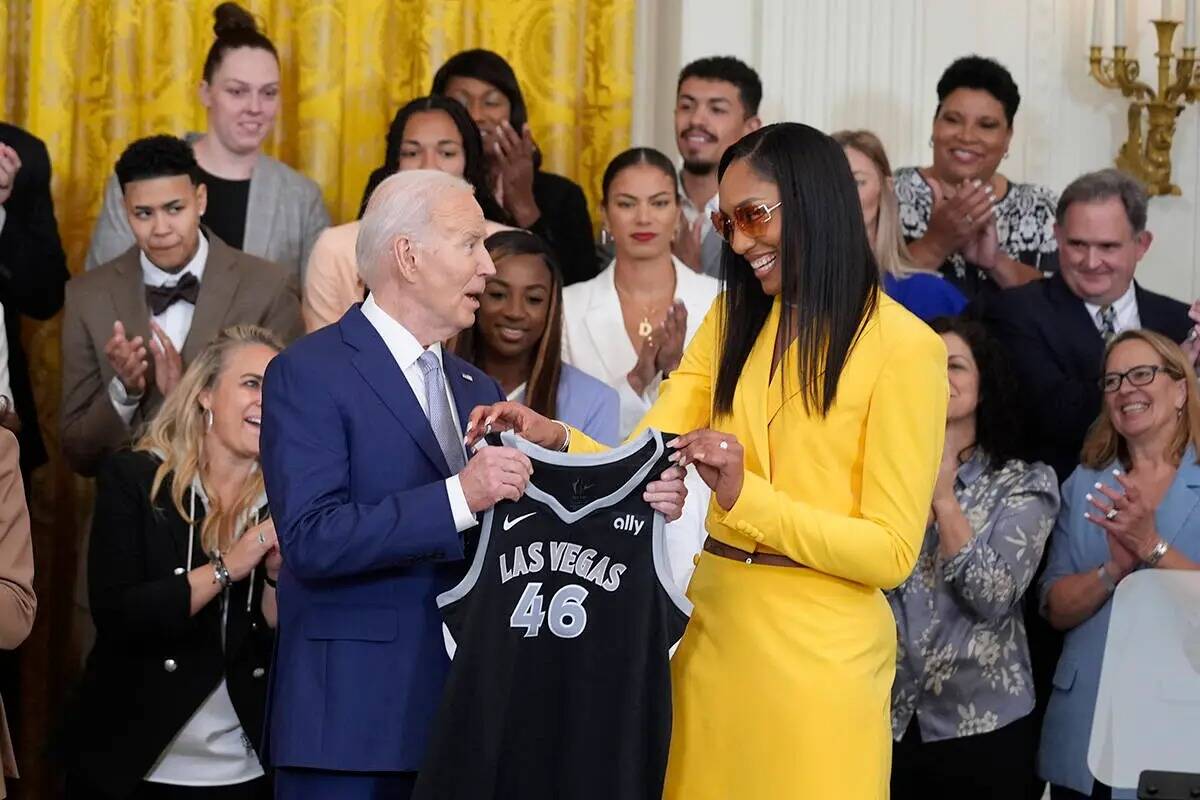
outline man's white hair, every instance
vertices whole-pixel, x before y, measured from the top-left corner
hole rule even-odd
[[[356,241],[355,253],[358,272],[365,285],[370,289],[379,268],[392,262],[394,241],[398,237],[403,236],[420,242],[428,232],[438,200],[453,190],[462,190],[473,194],[473,187],[462,178],[436,170],[409,170],[395,173],[380,183],[371,195],[361,221]]]

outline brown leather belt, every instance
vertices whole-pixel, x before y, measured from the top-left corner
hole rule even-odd
[[[704,550],[714,555],[748,564],[755,564],[781,567],[804,568],[804,566],[781,554],[758,552],[748,552],[724,543],[711,537],[706,538],[703,546]]]

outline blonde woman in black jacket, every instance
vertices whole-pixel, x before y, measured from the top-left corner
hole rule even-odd
[[[271,790],[259,758],[267,681],[277,612],[274,585],[281,560],[267,507],[258,457],[262,375],[282,346],[273,334],[255,326],[236,326],[223,332],[194,362],[134,448],[111,456],[98,475],[96,505],[89,555],[89,592],[97,636],[68,725],[68,797],[101,800],[109,798],[268,798]]]

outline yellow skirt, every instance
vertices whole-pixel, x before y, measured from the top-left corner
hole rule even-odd
[[[795,797],[807,800],[887,800],[891,757],[890,698],[896,654],[895,622],[882,592],[808,569],[749,565],[703,552],[687,593],[696,607],[672,664],[674,716],[665,800],[771,800]]]

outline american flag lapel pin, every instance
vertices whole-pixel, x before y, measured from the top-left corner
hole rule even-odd
[[[466,373],[462,373],[462,378],[469,382],[473,382],[473,377],[470,375]]]

